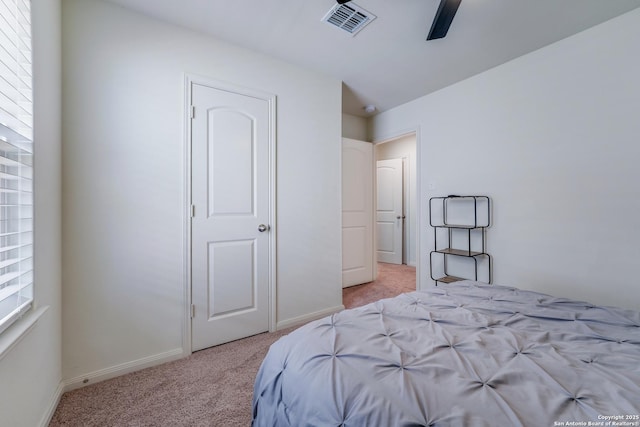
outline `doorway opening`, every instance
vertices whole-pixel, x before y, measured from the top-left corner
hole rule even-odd
[[[418,134],[417,129],[374,143],[343,138],[342,177],[342,270],[343,288],[360,285],[364,286],[376,282],[380,271],[389,273],[395,277],[394,268],[407,267],[414,277],[412,290],[419,288],[420,262],[418,232],[420,224],[418,197],[419,171],[417,166],[419,151],[417,142]],[[383,280],[377,284],[387,283]]]
[[[376,222],[375,226],[376,236],[376,258],[378,262],[394,264],[404,264],[409,266],[416,267],[418,258],[417,247],[417,141],[416,131],[390,139],[379,142],[374,145],[376,196]]]

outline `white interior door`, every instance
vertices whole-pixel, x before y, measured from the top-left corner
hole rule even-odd
[[[191,224],[192,309],[192,351],[263,332],[269,329],[271,246],[271,176],[270,166],[271,134],[271,100],[236,92],[230,89],[214,88],[193,82],[191,88],[192,114],[191,132],[192,138],[192,192],[193,216]]]
[[[377,261],[396,264],[402,264],[403,232],[403,164],[402,159],[378,160],[376,174],[377,192],[376,230],[377,234]]]
[[[342,267],[343,288],[369,282],[373,280],[374,253],[373,246],[373,144],[366,142],[343,138],[342,159]]]

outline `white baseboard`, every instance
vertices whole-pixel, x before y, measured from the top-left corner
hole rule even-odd
[[[64,386],[61,380],[51,398],[50,402],[47,406],[39,424],[37,425],[40,427],[46,427],[49,425],[62,396],[64,392]]]
[[[289,327],[301,325],[330,315],[345,309],[344,304],[339,306],[333,307],[293,318],[292,318],[277,322],[276,329],[277,330],[283,329]]]
[[[70,391],[85,386],[116,377],[146,368],[159,365],[168,362],[182,358],[186,355],[181,347],[172,350],[107,368],[89,373],[69,379],[63,380],[63,392]]]

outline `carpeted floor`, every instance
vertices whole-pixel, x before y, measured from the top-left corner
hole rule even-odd
[[[294,329],[290,328],[273,333],[262,334],[196,352],[189,357],[88,386],[64,394],[49,426],[116,427],[162,427],[187,426],[192,427],[219,426],[230,427],[251,425],[251,403],[254,379],[260,364],[270,345],[282,336]],[[374,282],[343,289],[343,302],[346,308],[351,308],[416,289],[415,268],[402,265],[398,266],[379,263],[378,268],[378,279]]]
[[[416,290],[416,272],[415,267],[382,263],[378,263],[378,276],[376,280],[366,284],[349,287],[343,289],[343,303],[347,309],[363,305],[380,299],[393,297],[399,294]]]

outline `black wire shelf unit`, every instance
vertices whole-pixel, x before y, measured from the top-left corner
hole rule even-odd
[[[440,283],[451,283],[463,280],[472,280],[485,282],[490,284],[492,280],[492,259],[486,250],[486,230],[491,224],[491,201],[488,196],[470,195],[449,195],[429,198],[429,208],[430,226],[434,228],[434,250],[430,252],[430,278],[435,281],[436,286]],[[440,234],[440,241],[445,240],[447,245],[443,248],[438,239]]]

